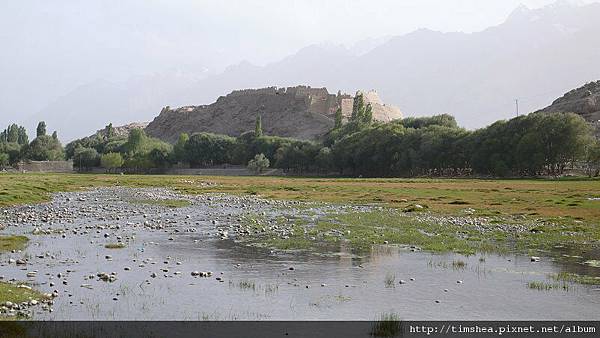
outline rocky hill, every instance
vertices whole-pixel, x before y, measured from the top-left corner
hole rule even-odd
[[[553,101],[551,105],[539,111],[540,112],[552,113],[557,112],[570,112],[575,113],[581,116],[587,121],[594,125],[596,130],[596,134],[600,136],[600,81],[596,81],[588,83],[583,86],[568,92],[561,97]]]
[[[147,122],[135,122],[120,126],[114,126],[113,129],[114,136],[119,137],[128,137],[129,134],[131,130],[136,129],[142,129],[146,128],[149,123]],[[98,130],[94,135],[98,135],[106,137],[107,131],[106,127],[102,129]]]
[[[270,87],[266,88],[238,90],[219,98],[213,104],[198,106],[187,106],[174,109],[167,107],[163,108],[159,115],[147,126],[146,131],[149,135],[171,142],[175,142],[180,133],[208,132],[236,136],[254,129],[256,117],[261,116],[264,134],[311,140],[318,139],[333,127],[335,111],[341,107],[343,115],[347,117],[352,113],[353,96],[346,94],[330,94],[326,88],[312,88],[308,86],[297,86],[285,88]],[[382,103],[375,91],[364,92],[365,101],[373,105],[373,115],[375,120],[386,121],[403,117],[399,109]]]
[[[561,97],[553,101],[551,105],[541,110],[543,112],[572,112],[580,115],[590,122],[598,122],[600,119],[600,81],[587,83],[583,86],[568,92]]]

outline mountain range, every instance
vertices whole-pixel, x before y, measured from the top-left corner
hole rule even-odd
[[[206,104],[236,89],[276,86],[281,87],[303,84],[351,93],[359,89],[376,89],[383,101],[398,106],[408,117],[446,113],[455,115],[460,125],[470,128],[479,128],[496,120],[514,117],[518,108],[521,113],[534,111],[551,103],[552,99],[573,88],[600,78],[600,46],[598,42],[600,29],[600,3],[594,3],[580,6],[559,3],[538,9],[517,8],[503,24],[475,33],[446,33],[423,29],[407,34],[374,41],[369,47],[358,50],[332,44],[311,45],[279,61],[259,67],[246,62],[229,67],[219,74],[209,75],[199,80],[170,75],[158,75],[137,78],[121,83],[95,81],[77,88],[26,119],[28,125],[34,125],[37,120],[46,120],[51,130],[56,129],[64,141],[87,135],[111,122],[117,125],[137,121],[149,121],[168,105],[173,107]]]

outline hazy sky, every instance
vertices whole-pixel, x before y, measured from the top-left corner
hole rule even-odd
[[[259,64],[276,60],[306,45],[327,41],[349,44],[363,39],[402,34],[420,28],[427,28],[444,31],[476,31],[501,23],[520,3],[533,8],[551,4],[553,0],[308,0],[231,0],[227,1],[177,0],[113,0],[81,1],[13,0],[0,3],[0,39],[4,46],[12,47],[12,53],[2,58],[30,66],[47,66],[44,55],[54,62],[54,57],[60,56],[65,64],[77,58],[92,60],[96,54],[105,57],[104,63],[118,70],[125,68],[142,72],[180,67],[220,69],[233,62],[244,60]],[[166,53],[175,61],[188,60],[182,64],[164,64]],[[148,58],[139,66],[139,60],[127,59],[131,56]]]
[[[40,109],[54,99],[78,86],[97,79],[122,80],[132,76],[179,71],[185,75],[200,76],[204,71],[217,72],[229,65],[245,60],[259,65],[278,60],[307,45],[324,42],[351,44],[364,39],[398,35],[420,28],[427,28],[444,31],[477,31],[500,23],[521,3],[533,8],[551,4],[553,0],[280,0],[251,1],[247,0],[212,1],[190,0],[90,0],[83,1],[45,0],[2,0],[0,4],[0,41],[3,51],[0,55],[0,115],[23,113],[14,111],[16,106],[30,112]],[[0,117],[0,123],[7,119]]]

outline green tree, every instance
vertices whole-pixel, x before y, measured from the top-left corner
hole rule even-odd
[[[151,153],[155,150],[154,148],[151,152],[147,153],[140,152],[133,154],[129,153],[124,160],[122,167],[127,168],[134,172],[138,173],[142,173],[146,172],[150,169],[155,168],[156,166],[151,157]]]
[[[120,148],[127,158],[127,159],[136,157],[140,159],[147,156],[152,150],[157,148],[167,150],[170,152],[172,149],[171,145],[160,140],[155,138],[148,137],[143,129],[137,128],[132,130],[131,130],[127,139],[127,142],[123,144]]]
[[[46,124],[44,121],[40,121],[36,129],[36,136],[38,137],[47,135],[46,134]]]
[[[229,162],[236,142],[234,138],[224,135],[219,135],[208,133],[198,133],[191,136],[189,140],[185,144],[184,148],[186,161],[193,166],[203,166],[227,163]]]
[[[26,146],[22,146],[18,143],[12,142],[8,143],[4,142],[0,142],[0,153],[4,153],[8,155],[9,157],[9,162],[10,164],[14,164],[21,160],[23,156],[23,149]]]
[[[29,140],[26,129],[24,127],[20,126],[19,125],[18,138],[17,143],[23,146],[29,144]]]
[[[18,127],[16,124],[12,124],[0,134],[0,142],[12,143],[17,142],[18,138]]]
[[[417,129],[424,128],[428,126],[435,125],[443,126],[451,128],[459,128],[455,118],[448,114],[442,114],[429,117],[409,117],[398,121],[394,121],[391,123],[397,123],[401,124],[406,128],[413,128]]]
[[[546,165],[549,174],[555,175],[559,175],[563,174],[565,168],[584,156],[586,143],[591,134],[591,128],[581,116],[570,113],[557,113],[553,114],[543,114],[537,125],[543,146],[543,152],[546,158]]]
[[[100,160],[101,166],[101,167],[105,168],[108,172],[110,172],[118,168],[121,168],[124,163],[124,161],[120,153],[108,153],[102,155]]]
[[[270,166],[270,162],[268,158],[263,154],[261,153],[262,154],[257,154],[253,159],[249,161],[247,167],[251,170],[257,174],[260,174],[264,170]]]
[[[359,122],[363,120],[364,113],[365,111],[364,98],[362,93],[358,91],[354,98],[353,103],[353,108],[350,121]]]
[[[372,123],[373,117],[373,109],[371,103],[368,103],[363,114],[362,120],[364,124],[369,125]]]
[[[181,162],[185,161],[185,146],[187,142],[188,142],[190,137],[187,133],[181,133],[179,136],[178,140],[173,149],[173,158],[174,162]]]
[[[0,133],[0,143],[16,143],[20,145],[24,145],[29,143],[28,140],[28,136],[25,128],[16,124],[12,124]]]
[[[114,128],[112,123],[111,123],[105,127],[105,135],[106,139],[110,139],[114,137],[115,133]]]
[[[255,131],[254,136],[257,138],[259,138],[263,136],[262,123],[261,119],[261,115],[258,115],[255,122]]]
[[[81,147],[76,148],[74,152],[73,161],[73,165],[81,169],[89,168],[97,166],[99,161],[99,155],[97,151],[93,148]]]
[[[343,120],[342,109],[340,108],[339,107],[336,111],[335,115],[334,124],[334,129],[338,129],[342,127]]]
[[[589,177],[597,177],[600,173],[600,142],[596,139],[591,139],[586,147],[584,161],[585,161],[586,171]]]
[[[147,137],[143,129],[139,128],[135,128],[130,131],[127,143],[124,145],[125,151],[134,154],[142,152],[146,144]]]
[[[169,165],[169,161],[170,153],[168,149],[162,148],[153,148],[148,155],[152,163],[152,167],[155,168],[164,168],[168,166]]]
[[[8,166],[10,163],[10,158],[9,154],[0,152],[0,167]]]
[[[64,160],[65,154],[61,144],[58,139],[52,137],[47,135],[43,135],[38,137],[31,142],[27,148],[25,157],[28,159],[38,161],[57,161]]]
[[[319,151],[315,158],[315,163],[318,169],[323,171],[326,172],[330,170],[333,166],[332,156],[331,149],[327,147],[322,147]]]
[[[102,149],[98,152],[104,153],[115,152],[124,152],[125,144],[127,143],[127,139],[123,138],[113,138],[112,140],[108,140],[107,142],[100,145],[98,147]]]

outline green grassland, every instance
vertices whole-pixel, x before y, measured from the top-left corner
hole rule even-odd
[[[228,177],[149,175],[98,175],[76,174],[0,174],[0,207],[13,205],[48,201],[52,192],[73,191],[102,186],[159,187],[171,187],[182,193],[194,194],[208,192],[222,192],[238,194],[257,194],[267,198],[363,204],[377,203],[399,208],[414,204],[428,205],[433,212],[454,213],[469,206],[483,214],[514,214],[544,217],[562,217],[590,221],[600,221],[600,201],[587,200],[591,197],[600,197],[600,180],[545,180],[541,179],[521,180],[445,179],[349,179],[266,177]]]
[[[8,283],[4,282],[0,282],[0,302],[4,302],[9,301],[13,303],[18,303],[25,302],[29,301],[33,299],[38,301],[47,298],[41,293],[33,289],[20,287],[16,284]]]
[[[0,253],[7,251],[18,250],[24,248],[28,241],[28,238],[24,236],[1,236],[0,234]]]

